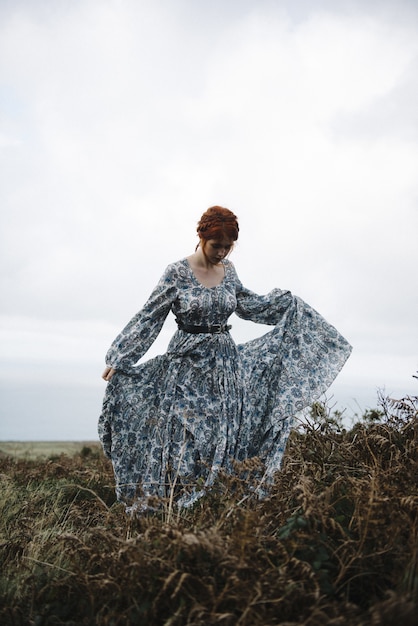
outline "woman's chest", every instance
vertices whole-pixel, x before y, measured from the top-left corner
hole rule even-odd
[[[201,286],[189,286],[179,290],[178,294],[173,306],[173,312],[176,314],[188,313],[195,317],[204,317],[210,315],[214,315],[229,316],[236,308],[237,303],[234,284],[228,283],[224,283],[215,287],[209,288]]]

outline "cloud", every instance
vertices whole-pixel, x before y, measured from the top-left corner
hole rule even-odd
[[[233,257],[243,281],[260,294],[276,286],[292,289],[330,319],[355,344],[351,381],[360,370],[370,380],[393,381],[394,369],[408,369],[418,341],[415,319],[418,302],[415,288],[418,148],[415,141],[417,129],[417,12],[415,2],[285,2],[277,6],[267,2],[90,2],[1,4],[0,9],[0,90],[3,104],[0,116],[1,218],[0,251],[5,343],[10,349],[3,357],[3,374],[16,362],[13,345],[19,354],[17,369],[36,360],[52,370],[61,361],[60,380],[65,380],[85,342],[96,366],[116,333],[142,305],[168,263],[193,251],[196,241],[195,224],[203,209],[218,202],[236,211],[241,221],[241,238]],[[258,332],[235,323],[239,341]],[[376,369],[376,359],[390,353],[394,358],[388,365]]]

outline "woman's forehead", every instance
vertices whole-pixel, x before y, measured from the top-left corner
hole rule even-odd
[[[226,237],[222,237],[224,238],[213,239],[209,239],[208,242],[209,243],[213,245],[219,245],[228,246],[233,244],[233,240]]]

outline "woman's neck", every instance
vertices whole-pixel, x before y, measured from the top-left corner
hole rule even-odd
[[[191,260],[195,267],[200,269],[209,270],[215,267],[209,260],[204,253],[202,247],[201,249],[200,245],[196,252],[189,257],[189,260]]]

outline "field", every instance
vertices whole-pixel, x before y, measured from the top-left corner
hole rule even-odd
[[[48,441],[24,442],[0,442],[0,458],[7,456],[16,459],[24,459],[29,460],[50,458],[62,454],[68,455],[72,456],[80,452],[83,447],[96,447],[100,444],[97,442]]]
[[[74,625],[255,626],[291,625],[322,626],[416,625],[418,612],[418,422],[417,397],[396,402],[386,401],[382,411],[370,412],[349,430],[343,428],[337,416],[330,416],[320,407],[313,407],[309,421],[291,434],[282,470],[264,499],[256,497],[260,465],[256,460],[237,466],[236,476],[222,476],[214,489],[191,510],[177,510],[167,501],[159,514],[137,518],[127,517],[123,506],[115,501],[112,469],[96,442],[57,444],[0,444],[0,535],[1,557],[0,582],[0,625]]]

